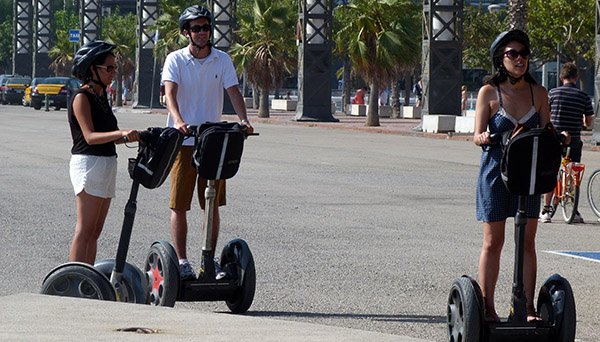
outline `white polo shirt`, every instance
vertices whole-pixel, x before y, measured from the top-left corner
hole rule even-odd
[[[226,53],[215,48],[211,48],[211,52],[203,61],[194,57],[187,46],[169,54],[166,58],[162,73],[162,81],[172,81],[178,85],[176,100],[178,104],[180,113],[187,124],[197,125],[206,122],[220,122],[223,109],[223,93],[225,89],[238,85],[238,80],[232,60]],[[170,113],[167,118],[167,127],[173,127],[174,121]],[[187,139],[183,144],[188,145],[193,144],[193,139]]]

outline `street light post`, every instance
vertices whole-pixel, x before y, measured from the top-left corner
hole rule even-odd
[[[295,121],[311,121],[338,122],[339,120],[333,117],[331,99],[331,73],[332,1],[328,0],[301,0],[299,14],[300,34],[298,48],[299,55],[298,88],[298,100]]]

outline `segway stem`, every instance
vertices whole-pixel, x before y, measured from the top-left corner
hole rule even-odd
[[[125,265],[130,242],[131,235],[137,208],[137,196],[139,188],[139,182],[134,179],[129,198],[124,210],[124,218],[119,242],[114,267],[110,278],[110,282],[116,292],[116,301],[128,301],[128,295],[126,287],[122,285],[122,276]]]
[[[199,277],[213,280],[215,277],[214,254],[212,247],[214,212],[216,193],[215,184],[215,180],[207,180],[207,185],[205,191],[205,204],[204,237],[204,242],[202,248],[201,263],[204,267],[202,272]]]
[[[525,211],[527,207],[527,196],[521,194],[518,198],[518,209],[515,218],[515,257],[513,281],[512,294],[512,310],[508,320],[519,323],[527,323],[527,318],[526,299],[524,293],[523,277],[524,265],[524,252],[525,236],[527,221],[527,216]]]

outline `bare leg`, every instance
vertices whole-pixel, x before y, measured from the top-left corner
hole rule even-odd
[[[70,249],[69,257],[69,261],[78,261],[93,264],[95,261],[97,245],[97,240],[101,234],[110,204],[110,199],[106,199],[90,195],[83,191],[76,196],[77,217],[77,221]]]
[[[479,279],[482,289],[482,293],[484,300],[486,315],[489,319],[496,320],[498,316],[495,310],[494,299],[494,294],[499,272],[501,252],[504,243],[505,233],[505,221],[498,221],[494,222],[484,222],[483,226],[484,230],[484,235],[479,264]]]
[[[537,320],[536,316],[534,303],[535,287],[537,272],[537,258],[535,244],[535,239],[538,223],[537,219],[528,218],[527,223],[525,236],[524,255],[524,268],[523,273],[524,290],[526,298],[526,303],[528,320]]]
[[[219,207],[215,205],[213,212],[213,217],[212,234],[211,247],[213,251],[216,255],[216,249],[219,232],[220,222]]]
[[[188,229],[186,212],[185,210],[171,209],[171,235],[175,250],[179,259],[187,259],[186,247],[187,239],[187,233]]]

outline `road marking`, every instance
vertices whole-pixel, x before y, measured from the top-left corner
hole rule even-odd
[[[582,259],[595,262],[600,262],[600,252],[596,251],[579,252],[575,251],[546,251],[546,252],[554,254],[568,256],[570,257]]]

